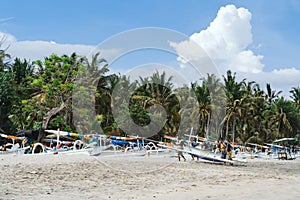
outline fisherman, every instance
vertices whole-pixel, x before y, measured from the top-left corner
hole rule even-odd
[[[232,160],[232,145],[227,141],[225,141],[226,149],[226,154],[229,156],[229,160]]]
[[[221,154],[221,159],[226,159],[226,146],[224,142],[220,141],[219,143]]]
[[[180,161],[181,156],[184,160],[185,162],[186,160],[187,159],[183,156],[183,152],[181,151],[180,150],[183,150],[185,145],[183,140],[180,140],[178,144],[177,142],[178,149],[181,149],[179,150],[178,150],[178,160]]]
[[[220,152],[220,142],[219,141],[215,141],[214,147],[213,148],[213,152],[216,153]]]
[[[195,138],[194,140],[192,139],[191,138],[191,143],[192,147],[194,147],[198,146],[198,144]]]
[[[197,145],[198,147],[198,144],[195,138],[194,141],[192,138],[191,140],[191,145],[194,149]],[[195,156],[197,159],[197,161],[199,161],[199,157],[193,154],[190,154],[192,158],[192,160],[195,160]]]
[[[291,148],[291,152],[293,155],[294,157],[295,155],[295,145],[292,145]]]

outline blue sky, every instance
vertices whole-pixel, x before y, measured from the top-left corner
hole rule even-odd
[[[300,16],[300,2],[296,0],[270,0],[254,1],[244,0],[238,1],[216,0],[198,0],[180,1],[172,0],[126,1],[120,0],[102,1],[92,0],[88,1],[32,0],[23,1],[11,0],[1,1],[0,24],[0,32],[11,35],[18,41],[54,41],[60,44],[69,44],[96,45],[111,36],[120,32],[135,28],[148,27],[159,27],[172,29],[190,36],[208,28],[211,22],[215,19],[220,8],[227,5],[232,4],[238,8],[242,7],[248,9],[252,15],[251,20],[251,26],[252,42],[246,47],[256,55],[262,55],[263,72],[271,72],[275,69],[279,70],[289,68],[300,69],[300,58],[299,54],[300,50],[300,28],[299,24]]]

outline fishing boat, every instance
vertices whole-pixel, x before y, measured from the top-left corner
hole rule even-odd
[[[50,136],[49,135],[41,142],[43,143],[34,143],[27,147],[27,154],[76,154],[74,153],[80,154],[84,153],[85,154],[89,154],[92,150],[92,146],[88,144],[81,140],[72,138],[71,137],[79,138],[84,137],[89,137],[82,134],[72,133],[64,131],[56,130],[45,130],[46,133],[54,134],[55,136],[48,137]],[[65,138],[67,137],[68,139]]]
[[[117,136],[113,136],[105,135],[101,140],[101,155],[104,156],[132,156],[142,156],[146,154],[144,147],[145,145],[144,139],[138,136],[129,136],[125,137]]]
[[[221,159],[219,156],[206,152],[200,150],[195,148],[188,148],[180,149],[176,147],[172,147],[165,145],[160,145],[162,144],[158,145],[163,148],[171,149],[172,150],[177,151],[181,151],[190,155],[197,158],[201,159],[202,161],[216,164],[225,163],[233,164],[234,162],[233,160]]]
[[[184,135],[189,138],[181,141],[185,142],[184,143],[183,150],[181,147],[180,149],[175,145],[170,146],[166,145],[160,145],[160,147],[165,148],[171,149],[176,151],[180,151],[187,154],[191,155],[194,158],[201,159],[202,161],[217,164],[221,164],[221,163],[225,164],[227,163],[232,165],[233,164],[237,162],[241,162],[245,163],[247,161],[246,160],[234,157],[231,161],[230,159],[225,159],[221,158],[221,153],[217,153],[219,152],[213,150],[215,143],[210,141],[208,138],[198,137],[200,136],[194,135],[192,133],[193,129],[191,129],[191,131],[189,135]],[[178,138],[177,137],[174,141],[178,142]]]
[[[0,138],[2,138],[6,141],[0,145],[0,154],[24,154],[24,152],[30,147],[25,147],[25,143],[27,142],[27,138],[25,137],[20,137],[11,135],[3,134],[5,133],[0,133]]]

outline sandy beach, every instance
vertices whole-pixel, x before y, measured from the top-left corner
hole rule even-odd
[[[247,163],[231,166],[217,165],[193,161],[187,155],[187,162],[180,162],[174,157],[169,156],[112,157],[94,157],[85,155],[1,155],[0,169],[1,181],[0,199],[87,199],[145,199],[158,199],[162,200],[171,199],[187,199],[191,200],[202,199],[274,199],[300,199],[300,160],[288,161],[265,160],[251,159]]]

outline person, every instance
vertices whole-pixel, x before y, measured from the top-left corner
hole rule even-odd
[[[232,146],[229,142],[225,141],[226,149],[226,155],[227,155],[230,157],[227,159],[232,160]]]
[[[182,151],[180,150],[183,150],[185,145],[183,140],[180,140],[178,144],[177,143],[178,147],[178,150],[179,148],[178,153],[178,159],[180,162],[181,156],[184,160],[185,162],[186,160],[186,158],[184,156]]]
[[[265,155],[269,155],[269,149],[267,147],[265,150]]]
[[[221,159],[226,159],[226,146],[224,142],[220,141],[219,143],[221,154]]]
[[[193,140],[191,138],[191,143],[192,147],[194,147],[198,146],[198,144],[196,140],[197,139]]]
[[[294,157],[295,155],[295,145],[292,145],[291,150],[292,155],[293,154]]]
[[[197,143],[196,139],[195,139],[191,141],[191,146],[194,148],[200,144],[198,143]],[[190,154],[192,158],[192,160],[195,160],[195,156],[197,159],[197,161],[199,161],[199,157],[194,154]]]
[[[192,158],[192,160],[195,160],[195,156],[197,159],[197,161],[199,161],[199,157],[194,154],[190,154]]]
[[[219,152],[220,152],[220,141],[215,141],[215,142],[214,146],[213,151],[215,154]]]

